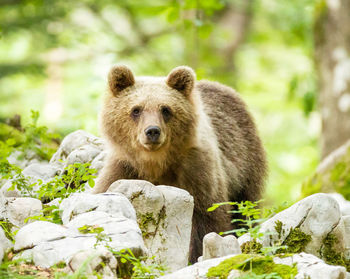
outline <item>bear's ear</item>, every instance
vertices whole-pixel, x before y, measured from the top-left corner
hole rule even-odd
[[[176,90],[182,93],[186,96],[189,96],[193,89],[196,78],[195,72],[189,67],[185,66],[181,66],[174,68],[169,74],[166,81],[167,85]]]
[[[108,75],[108,80],[109,88],[114,95],[117,96],[121,91],[130,86],[134,85],[135,81],[133,74],[129,68],[125,66],[121,65],[117,65],[119,66],[114,66],[110,71]]]

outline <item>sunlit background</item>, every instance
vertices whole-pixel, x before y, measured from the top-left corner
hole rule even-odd
[[[40,123],[63,135],[78,129],[83,129],[98,135],[98,114],[106,87],[106,78],[109,68],[116,63],[127,64],[136,75],[167,75],[170,70],[179,65],[188,65],[194,68],[199,79],[216,80],[235,88],[247,103],[255,118],[268,155],[270,169],[265,198],[268,204],[278,204],[295,201],[300,195],[300,183],[311,174],[319,161],[320,153],[318,141],[321,127],[320,115],[317,111],[317,92],[314,59],[312,22],[317,11],[317,1],[305,0],[208,0],[204,1],[194,0],[148,0],[122,1],[102,0],[98,1],[34,0],[20,1],[0,0],[0,118],[4,119],[19,113],[26,122],[32,109],[40,112]]]

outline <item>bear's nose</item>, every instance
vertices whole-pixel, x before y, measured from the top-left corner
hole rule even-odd
[[[161,131],[159,127],[157,126],[150,126],[145,129],[145,133],[147,137],[152,143],[156,143],[158,140],[160,136]]]

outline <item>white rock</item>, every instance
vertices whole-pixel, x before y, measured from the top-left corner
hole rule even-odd
[[[120,180],[113,183],[107,192],[119,192],[124,194],[132,203],[137,213],[138,221],[142,230],[146,247],[148,248],[150,257],[154,256],[155,261],[166,266],[172,271],[187,266],[191,233],[193,208],[193,199],[188,192],[178,188],[167,186],[155,186],[147,181],[135,180]]]
[[[19,166],[22,170],[23,169],[29,165],[35,163],[40,163],[40,158],[34,151],[30,150],[25,152],[27,153],[24,154],[20,151],[17,150],[13,152],[7,158],[7,159],[11,165],[12,164]]]
[[[350,201],[346,200],[341,194],[337,193],[330,193],[329,196],[333,198],[338,202],[342,215],[350,215]]]
[[[73,220],[66,224],[67,228],[78,233],[78,229],[86,225],[96,227],[100,227],[104,228],[103,233],[110,237],[111,242],[108,242],[108,245],[117,251],[128,248],[132,250],[135,255],[141,255],[144,253],[145,249],[143,242],[141,231],[138,226],[135,220],[123,217],[113,217],[109,214],[105,212],[101,211],[92,211],[90,212],[82,213],[75,217]]]
[[[223,237],[214,232],[213,232],[204,236],[203,241],[203,260],[207,260],[209,259],[222,257],[228,255],[237,254],[241,254],[241,250],[240,246],[236,237],[232,235],[230,235]]]
[[[81,235],[83,236],[69,237],[58,239],[53,241],[49,241],[41,242],[32,249],[32,257],[35,265],[47,268],[60,262],[65,261],[73,255],[82,250],[92,249],[96,243],[96,237],[89,235]]]
[[[8,240],[3,229],[0,226],[0,263],[1,263],[4,256],[5,251],[13,246],[13,245],[9,239]]]
[[[25,198],[7,198],[7,203],[5,207],[6,209],[6,216],[9,221],[9,222],[18,227],[22,227],[26,224],[25,221],[28,217],[40,215],[42,208],[42,204],[40,200],[32,198],[27,197]],[[28,220],[28,223],[33,222],[30,220]]]
[[[298,279],[303,279],[307,278],[312,279],[346,279],[346,271],[344,267],[340,266],[327,265],[325,262],[313,255],[304,253],[299,254],[295,254],[291,257],[285,257],[283,258],[275,257],[274,260],[275,264],[280,264],[292,266],[295,264],[298,272],[295,278]],[[162,277],[164,279],[188,279],[207,278],[206,275],[210,268],[219,265],[223,261],[237,255],[228,255],[228,256],[207,260],[192,265]],[[240,277],[242,273],[236,270],[232,270],[229,275],[228,278],[232,279]]]
[[[66,165],[67,166],[71,164],[78,163],[91,163],[96,156],[102,151],[98,148],[92,145],[84,145],[73,151],[68,155]]]
[[[64,227],[50,222],[40,221],[36,221],[25,226],[20,229],[17,233],[15,237],[15,243],[14,250],[17,251],[24,249],[29,249],[43,242],[47,242],[59,239],[62,239],[69,235],[68,230]]]
[[[128,199],[120,193],[109,193],[95,195],[82,193],[77,193],[62,201],[60,207],[62,214],[64,225],[59,225],[48,222],[38,221],[27,225],[20,229],[15,238],[15,251],[27,249],[25,256],[27,258],[32,258],[35,264],[42,267],[49,267],[62,261],[66,261],[81,250],[90,250],[108,244],[108,246],[117,251],[128,248],[137,256],[146,254],[146,249],[143,242],[141,231],[136,222],[136,213]],[[84,226],[101,227],[103,230],[97,239],[97,233],[83,233],[78,230]]]
[[[59,161],[61,160],[65,161],[69,155],[70,154],[75,150],[83,146],[87,145],[92,146],[102,151],[104,147],[104,141],[99,138],[82,130],[78,130],[70,134],[65,137],[56,153],[51,157],[50,163],[63,164]]]
[[[105,193],[96,195],[84,193],[77,193],[72,195],[68,198],[62,201],[60,206],[60,210],[62,210],[62,218],[63,224],[67,224],[71,220],[77,215],[87,212],[92,211],[102,211],[108,213],[112,217],[123,217],[131,219],[136,221],[136,214],[134,209],[128,199],[123,195],[119,193]]]
[[[286,238],[288,236],[291,229],[298,227],[305,233],[312,236],[312,239],[305,248],[305,252],[319,256],[319,252],[323,239],[337,226],[340,221],[341,215],[338,203],[332,198],[329,195],[320,193],[312,195],[298,202],[287,209],[277,214],[265,222],[261,226],[261,231],[265,233],[265,237],[263,239],[263,246],[271,246],[275,243],[282,243]],[[280,238],[275,228],[277,221],[282,221],[283,227]],[[240,239],[240,244],[244,243]]]
[[[2,186],[0,190],[1,194],[5,197],[20,197],[22,196],[21,192],[17,189],[16,188],[13,190],[9,190],[12,186],[12,180],[7,180]]]
[[[273,261],[277,264],[285,264],[291,266],[296,263],[298,272],[297,276],[294,278],[299,279],[309,278],[312,279],[342,279],[346,278],[346,271],[345,267],[339,266],[335,266],[326,264],[325,262],[313,255],[304,253],[295,254],[291,257],[281,258],[275,257]]]
[[[75,254],[66,262],[71,272],[77,271],[83,264],[85,265],[83,275],[92,275],[94,271],[98,271],[102,278],[116,278],[117,261],[111,252],[105,248],[101,247],[97,249],[91,249],[79,252]]]
[[[344,243],[345,249],[344,254],[347,259],[350,259],[350,215],[346,215],[348,216],[343,216],[342,219],[344,227]]]
[[[45,162],[40,162],[42,163],[36,163],[28,165],[22,172],[22,174],[28,177],[31,177],[35,179],[40,179],[44,181],[46,181],[54,177],[59,173],[60,169],[56,166]]]

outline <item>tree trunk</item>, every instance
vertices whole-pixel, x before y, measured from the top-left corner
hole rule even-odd
[[[326,156],[332,151],[346,142],[350,137],[350,0],[328,0],[323,2],[323,6],[319,7],[315,27],[315,55],[316,65],[319,75],[319,102],[322,121],[322,133],[321,138],[322,158]]]

